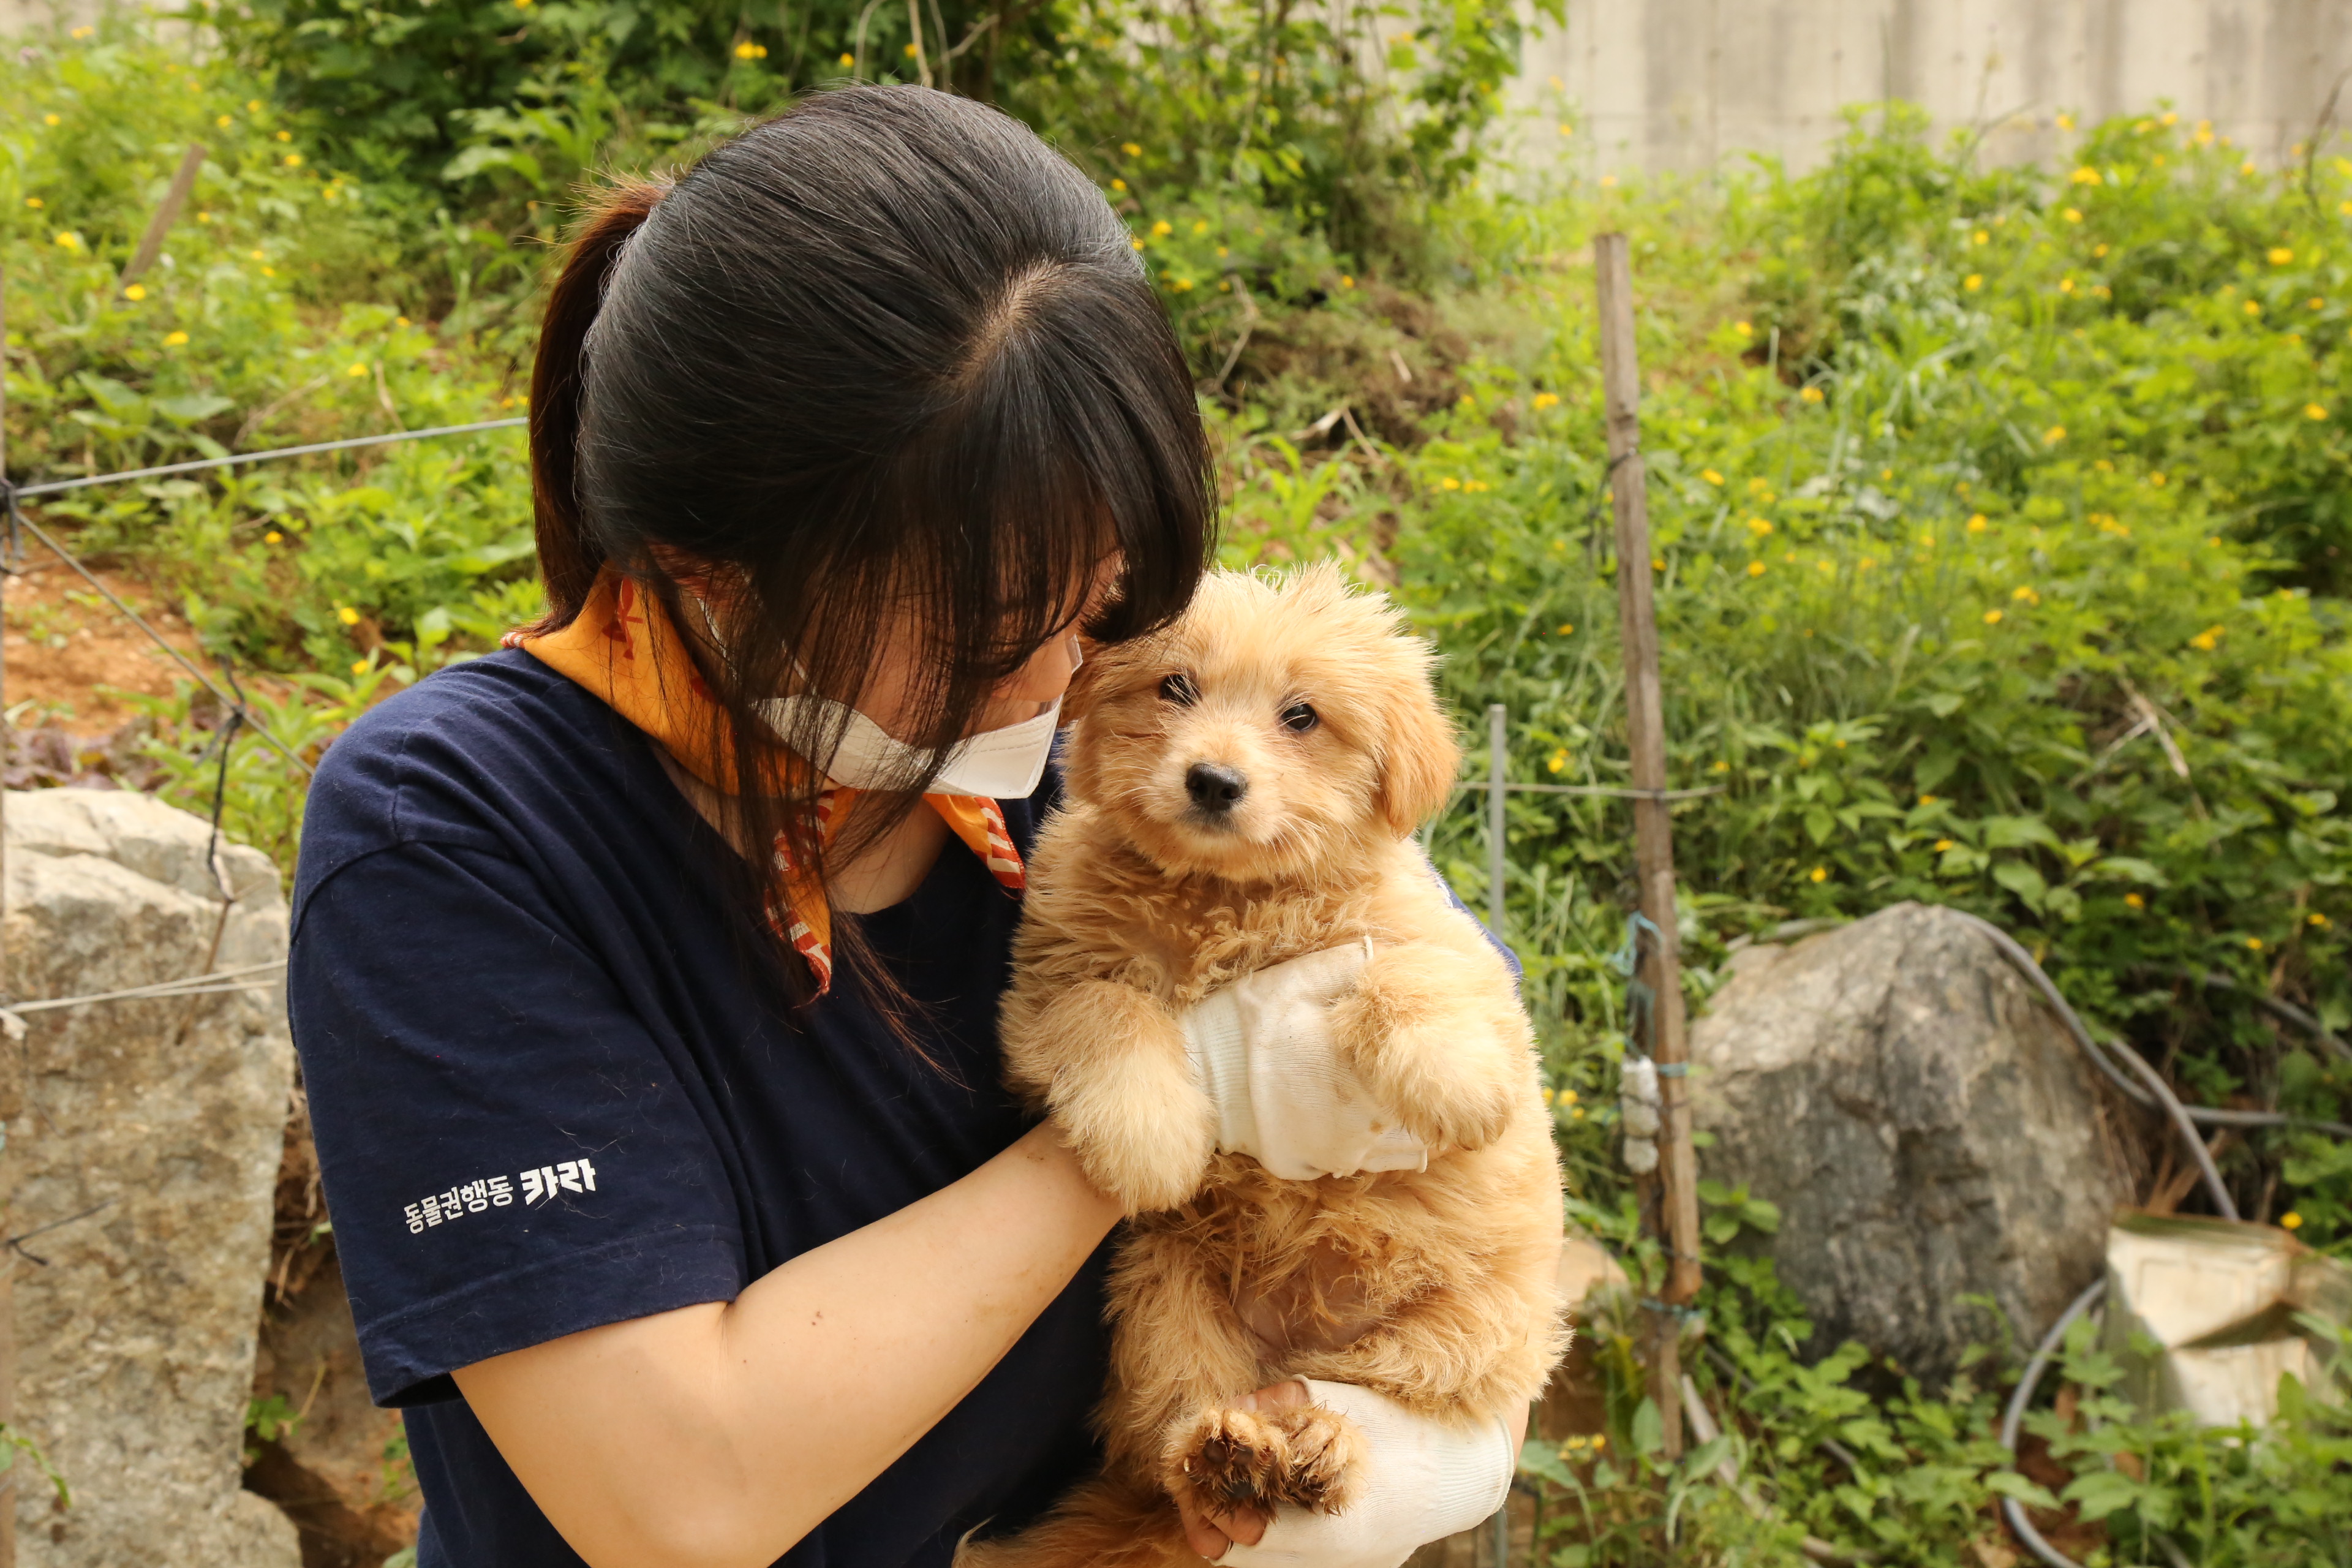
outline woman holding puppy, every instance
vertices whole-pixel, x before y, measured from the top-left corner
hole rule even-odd
[[[1045,754],[1086,637],[1117,642],[1161,625],[1187,603],[1210,552],[1213,492],[1189,375],[1121,223],[1083,177],[1014,121],[969,101],[906,87],[830,92],[717,150],[672,186],[620,190],[585,228],[551,295],[530,400],[538,542],[550,609],[499,655],[446,669],[355,723],[319,770],[297,879],[289,1001],[341,1259],[375,1399],[403,1408],[425,1503],[419,1568],[947,1567],[962,1536],[1024,1523],[1093,1465],[1085,1418],[1103,1383],[1100,1247],[1119,1216],[1045,1125],[1029,1126],[1001,1083],[994,1032],[1029,839],[1057,788]],[[1410,1493],[1494,1462],[1414,1442],[1388,1484]],[[1186,1519],[1202,1556],[1261,1554],[1262,1516]],[[1417,1542],[1341,1557],[1289,1521],[1283,1562],[1387,1568]],[[1273,1121],[1312,1142],[1334,1109],[1304,1101]],[[1313,1035],[1251,1048],[1314,1054]]]

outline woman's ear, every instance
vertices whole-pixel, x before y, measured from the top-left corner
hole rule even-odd
[[[1387,824],[1399,837],[1409,836],[1446,804],[1460,767],[1460,749],[1423,671],[1417,679],[1397,680],[1386,720],[1386,735],[1380,782],[1380,807]]]

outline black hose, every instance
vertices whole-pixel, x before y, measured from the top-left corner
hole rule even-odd
[[[1998,949],[2050,1003],[2086,1056],[2135,1102],[2146,1108],[2162,1110],[2181,1134],[2200,1169],[2204,1186],[2218,1213],[2232,1222],[2241,1217],[2212,1158],[2187,1110],[2149,1064],[2128,1047],[2118,1047],[2116,1051],[2142,1079],[2136,1086],[2117,1068],[2032,956],[1998,926],[1967,911],[1953,910],[1954,913],[1983,932]]]
[[[2004,1411],[2000,1432],[2000,1446],[2014,1458],[2022,1417],[2037,1389],[2042,1377],[2069,1327],[2104,1296],[2107,1283],[2103,1274],[2073,1300],[2036,1348],[2024,1369]],[[2032,1525],[2018,1500],[2004,1494],[2000,1500],[2000,1514],[2017,1539],[2044,1568],[2083,1568],[2080,1564],[2053,1548]]]

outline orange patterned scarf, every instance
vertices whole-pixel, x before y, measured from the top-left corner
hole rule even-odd
[[[731,742],[712,710],[713,700],[660,604],[624,575],[604,571],[574,621],[562,630],[535,637],[510,632],[503,645],[520,647],[593,694],[662,746],[690,774],[720,793],[730,793],[737,778]],[[829,990],[833,969],[830,913],[821,884],[798,868],[787,839],[780,835],[773,847],[775,878],[766,900],[769,923],[810,965],[820,997]],[[996,801],[978,796],[930,794],[922,798],[1006,889],[1018,894],[1024,887],[1024,867]],[[816,798],[810,837],[828,843],[859,792],[830,784]]]

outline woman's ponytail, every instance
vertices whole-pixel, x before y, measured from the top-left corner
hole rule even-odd
[[[604,563],[604,552],[585,530],[576,486],[586,338],[598,314],[611,272],[625,245],[668,190],[667,184],[639,182],[614,187],[583,225],[551,291],[533,368],[530,405],[530,430],[536,542],[548,609],[526,632],[537,635],[562,628],[576,617]]]

